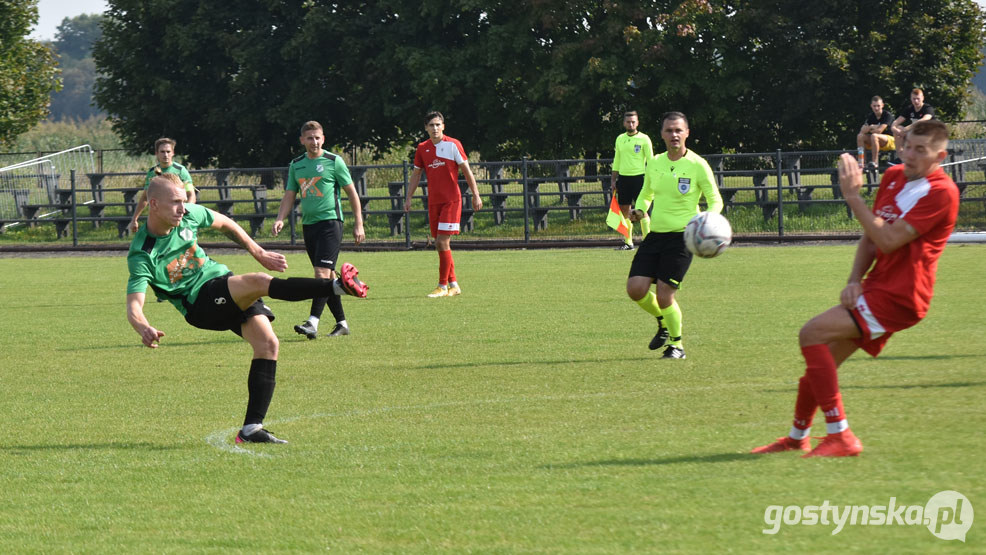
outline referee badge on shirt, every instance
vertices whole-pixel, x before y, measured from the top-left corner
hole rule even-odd
[[[687,194],[690,189],[690,178],[683,177],[678,179],[678,189],[679,193],[683,194]]]
[[[635,144],[634,147],[634,152],[635,154],[639,154],[641,151],[641,145],[637,144]]]
[[[316,172],[321,173],[324,171],[324,166],[321,164],[317,164],[315,170],[316,168]]]

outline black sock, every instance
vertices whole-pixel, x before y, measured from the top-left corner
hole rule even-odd
[[[340,296],[334,293],[327,298],[327,303],[331,312],[334,317],[336,322],[339,322],[345,320],[345,314]]]
[[[248,403],[244,425],[262,423],[270,404],[275,386],[276,360],[262,359],[252,359],[248,380],[248,390],[249,394]]]
[[[333,290],[333,280],[317,278],[289,278],[285,279],[277,278],[272,278],[269,287],[268,293],[271,298],[289,301],[299,301],[309,299],[313,299],[330,295]]]
[[[312,300],[310,315],[320,319],[324,309],[324,308],[329,297],[317,297]]]

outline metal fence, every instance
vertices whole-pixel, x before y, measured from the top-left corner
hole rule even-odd
[[[462,179],[463,203],[461,241],[521,244],[615,240],[615,234],[604,224],[611,196],[611,159],[534,160],[520,160],[471,163],[485,207],[477,213],[472,210],[471,193]],[[767,239],[794,236],[853,236],[860,231],[840,196],[835,162],[843,151],[776,152],[768,153],[717,154],[704,156],[712,167],[736,236]],[[44,203],[23,203],[5,223],[32,225],[53,224],[57,235],[79,242],[80,228],[85,241],[126,241],[126,227],[145,181],[145,172],[110,173],[76,172],[66,187],[60,179]],[[409,248],[415,243],[428,241],[427,184],[424,180],[415,195],[409,215],[402,210],[412,167],[406,163],[398,165],[356,165],[349,167],[361,202],[368,244]],[[268,240],[284,189],[287,167],[270,168],[233,168],[191,171],[199,202],[233,218],[258,239]],[[962,191],[959,231],[986,231],[986,182],[982,157],[986,154],[986,140],[952,142],[948,170]],[[295,243],[301,240],[296,206],[280,238]],[[880,179],[879,171],[865,171],[866,194],[872,195]],[[347,222],[353,221],[344,194],[342,204]],[[94,232],[102,227],[113,231]]]

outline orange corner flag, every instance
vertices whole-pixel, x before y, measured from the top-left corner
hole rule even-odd
[[[630,222],[623,216],[615,194],[614,194],[610,205],[610,209],[606,221],[607,225],[628,239],[629,239],[630,227]]]

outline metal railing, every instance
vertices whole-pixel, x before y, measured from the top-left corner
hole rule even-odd
[[[520,160],[471,163],[484,204],[483,210],[473,213],[469,188],[460,180],[463,199],[461,241],[491,241],[522,244],[559,241],[616,240],[604,223],[610,200],[611,159]],[[706,155],[725,203],[725,213],[739,236],[765,238],[810,235],[856,235],[860,231],[840,196],[835,160],[845,151],[775,152]],[[56,187],[29,218],[22,210],[7,219],[36,225],[53,221],[59,238],[70,234],[77,243],[79,224],[116,224],[117,238],[123,240],[146,174],[142,172],[110,173],[74,172],[68,188]],[[418,240],[428,242],[427,183],[423,180],[407,214],[403,208],[412,167],[407,163],[386,165],[354,165],[350,169],[361,202],[369,243],[409,249]],[[287,167],[269,168],[232,168],[191,171],[200,203],[235,218],[256,237],[270,240],[269,230],[278,208],[287,176]],[[986,140],[953,142],[948,162],[961,162],[946,167],[962,191],[959,230],[986,230],[986,180],[982,155],[986,155]],[[299,243],[297,206],[287,222],[287,241]],[[866,191],[872,194],[879,182],[879,171],[865,171]],[[348,222],[353,218],[344,194],[341,202]],[[54,214],[54,218],[42,219],[44,213]]]

